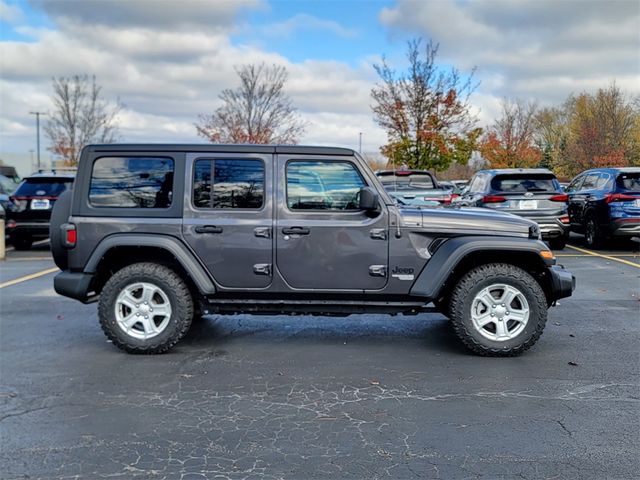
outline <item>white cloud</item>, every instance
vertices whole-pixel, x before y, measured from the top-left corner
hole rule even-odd
[[[24,16],[23,12],[17,5],[9,4],[3,0],[0,0],[0,21],[6,22],[11,24],[16,23],[22,20]]]
[[[298,14],[286,20],[266,25],[261,29],[263,34],[267,36],[288,38],[298,31],[304,32],[310,30],[316,30],[325,31],[343,38],[353,38],[357,34],[356,30],[347,28],[335,21],[322,19],[306,14]]]
[[[477,65],[481,85],[474,101],[484,104],[488,111],[493,111],[496,99],[503,97],[520,97],[537,100],[544,105],[559,102],[572,92],[591,91],[605,86],[615,78],[621,87],[637,95],[640,91],[640,3],[634,0],[596,0],[581,2],[567,0],[553,1],[525,0],[517,2],[502,0],[463,2],[454,0],[422,1],[399,0],[395,6],[381,10],[380,19],[393,33],[410,33],[424,36],[440,43],[441,60],[468,70]],[[484,121],[492,118],[482,114]]]

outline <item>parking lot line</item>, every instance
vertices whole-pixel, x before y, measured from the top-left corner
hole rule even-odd
[[[0,283],[0,289],[30,280],[52,273],[60,270],[56,267],[50,268],[42,271],[27,275],[22,277],[2,283]]]
[[[619,258],[614,257],[609,255],[605,255],[590,251],[591,250],[584,249],[570,245],[567,245],[566,247],[589,255],[598,257],[625,264],[636,268],[640,268],[640,264],[635,263]]]

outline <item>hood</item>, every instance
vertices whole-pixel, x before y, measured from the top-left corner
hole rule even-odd
[[[435,233],[514,236],[529,238],[531,232],[538,232],[538,225],[534,222],[509,213],[480,208],[423,208],[400,207],[399,211],[402,219],[402,226],[409,229],[418,227],[422,230]]]

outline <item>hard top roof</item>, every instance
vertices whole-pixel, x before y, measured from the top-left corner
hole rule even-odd
[[[508,168],[504,169],[490,169],[482,170],[477,173],[485,173],[494,175],[517,174],[543,174],[554,175],[553,172],[548,169],[544,168]]]
[[[355,151],[347,148],[319,146],[285,145],[223,144],[160,144],[149,143],[145,144],[101,144],[89,145],[85,148],[95,152],[118,152],[122,151],[133,152],[202,152],[208,153],[212,152],[235,153],[268,153],[322,155],[332,155],[353,156]]]

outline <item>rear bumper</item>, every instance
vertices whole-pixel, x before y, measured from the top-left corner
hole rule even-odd
[[[574,275],[565,270],[563,266],[557,265],[549,267],[549,271],[551,280],[551,300],[554,301],[571,296],[576,286],[576,280]]]
[[[91,295],[90,288],[93,275],[80,272],[71,272],[67,270],[57,274],[54,278],[54,289],[58,294],[86,303],[90,303],[98,298],[96,295]]]
[[[557,238],[568,235],[570,225],[561,223],[559,217],[526,217],[529,219],[535,221],[539,225],[541,234],[543,239],[550,239]]]
[[[49,237],[49,230],[50,222],[24,221],[10,219],[6,224],[6,232],[9,234],[25,234],[33,236],[42,236]]]
[[[615,237],[625,237],[640,236],[640,217],[633,217],[629,218],[624,218],[616,219],[611,222],[610,227],[611,235]]]

